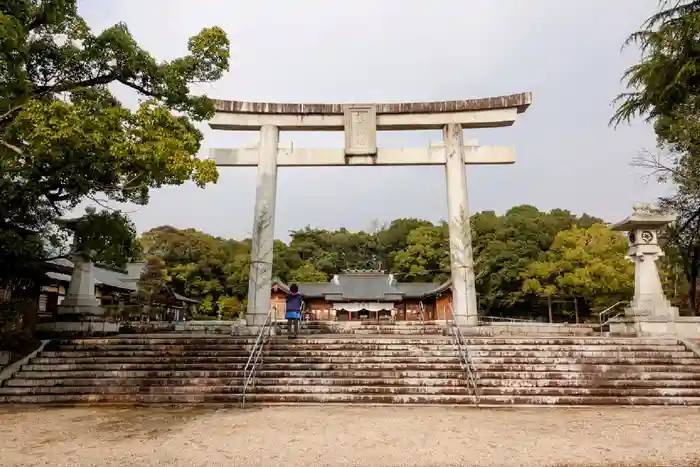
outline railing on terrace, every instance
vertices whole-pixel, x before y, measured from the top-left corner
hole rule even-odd
[[[496,322],[502,322],[523,323],[541,323],[540,321],[523,319],[519,318],[514,318],[491,316],[480,316],[479,319],[480,324],[488,324]]]
[[[619,312],[612,317],[608,318],[609,315],[611,315],[619,305],[629,303],[626,301],[620,301],[600,312],[598,315],[599,319],[599,323],[601,326],[607,324],[612,320],[623,314],[625,312]]]
[[[454,319],[454,314],[451,313],[452,317],[452,338],[460,357],[460,365],[463,371],[465,372],[468,384],[473,389],[475,407],[479,408],[479,393],[477,373],[470,355],[466,340],[459,326]]]
[[[272,328],[275,322],[276,314],[276,308],[272,307],[267,314],[266,319],[258,334],[251,350],[249,358],[244,369],[244,383],[242,392],[241,407],[245,406],[246,395],[250,386],[255,387],[255,379],[257,368],[262,365],[264,356],[263,354],[264,346],[270,339]]]

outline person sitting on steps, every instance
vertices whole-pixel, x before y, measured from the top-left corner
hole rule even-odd
[[[298,292],[298,288],[297,284],[292,284],[290,287],[290,291],[287,295],[286,300],[286,313],[285,317],[287,320],[287,331],[290,339],[292,338],[296,338],[298,333],[300,321],[304,303],[302,297]]]

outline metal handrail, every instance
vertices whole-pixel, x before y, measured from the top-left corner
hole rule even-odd
[[[483,316],[479,317],[479,322],[488,322],[498,321],[511,322],[536,323],[539,321],[516,318],[500,317],[494,316]]]
[[[466,341],[458,325],[454,320],[454,316],[452,313],[452,333],[453,341],[456,345],[460,358],[460,365],[466,373],[468,382],[474,392],[475,407],[479,408],[479,391],[477,377],[477,373],[470,355]],[[449,310],[452,310],[451,305]]]
[[[263,358],[263,350],[265,343],[269,340],[274,322],[273,315],[276,317],[276,308],[272,307],[267,314],[266,319],[260,330],[251,350],[248,360],[244,369],[244,384],[242,394],[241,406],[244,407],[247,392],[250,385],[254,386],[255,382],[254,378],[259,364],[262,364]]]
[[[599,320],[600,325],[604,324],[603,322],[603,316],[609,313],[610,312],[619,305],[625,303],[627,303],[627,301],[620,301],[602,311],[598,314]]]
[[[623,315],[624,315],[624,311],[616,314],[610,318],[609,318],[604,322],[601,323],[600,326],[604,326],[615,320],[619,317]]]

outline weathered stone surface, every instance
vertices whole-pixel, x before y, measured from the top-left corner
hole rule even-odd
[[[524,112],[532,102],[532,93],[521,93],[504,96],[464,100],[432,102],[386,103],[374,104],[377,114],[428,113],[474,111],[513,108],[517,108],[519,112]],[[319,114],[332,115],[343,114],[345,107],[349,104],[312,104],[290,103],[249,102],[226,100],[214,100],[216,112],[267,114]],[[357,105],[370,105],[368,104],[353,104]]]
[[[521,338],[468,338],[468,346],[476,367],[481,405],[700,405],[700,359],[676,339],[569,337]],[[251,340],[231,337],[204,337],[159,335],[53,341],[0,388],[0,403],[42,403],[191,404],[196,403],[239,404],[244,381],[243,369],[247,361]],[[390,404],[473,404],[474,396],[466,381],[454,346],[448,337],[418,335],[335,335],[302,337],[298,341],[275,336],[265,349],[263,364],[257,374],[255,389],[247,395],[247,402],[256,404],[345,403]]]

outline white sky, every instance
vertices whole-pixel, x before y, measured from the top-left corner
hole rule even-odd
[[[469,199],[471,211],[494,210],[500,213],[517,204],[532,204],[544,210],[560,208],[589,213],[614,222],[627,216],[634,202],[651,202],[669,189],[645,180],[642,172],[629,164],[642,149],[655,149],[652,128],[641,122],[615,130],[607,126],[613,111],[611,100],[623,89],[620,80],[623,70],[639,56],[632,48],[622,54],[620,48],[627,35],[638,27],[657,8],[657,0],[588,0],[584,2],[553,0],[294,0],[205,0],[79,1],[81,13],[95,30],[124,21],[141,45],[161,60],[185,54],[187,39],[205,27],[217,25],[226,30],[232,43],[231,69],[222,80],[202,90],[213,98],[288,102],[417,101],[467,99],[530,91],[535,94],[532,107],[510,128],[466,131],[465,138],[476,139],[482,144],[516,146],[516,165],[468,168]],[[285,238],[290,230],[305,227],[367,229],[375,219],[385,223],[399,217],[417,217],[436,221],[447,216],[443,168],[439,167],[281,168],[277,196],[276,237]],[[150,204],[131,214],[140,232],[165,224],[181,228],[193,227],[215,235],[238,238],[250,235],[254,202],[255,168],[222,168],[218,184],[201,189],[188,185],[154,191]],[[213,131],[204,126],[203,156],[210,147],[233,147],[252,143],[257,134]],[[438,132],[396,132],[379,135],[379,145],[422,147],[439,138]],[[342,146],[342,133],[283,133],[283,142],[293,138],[297,146]]]

